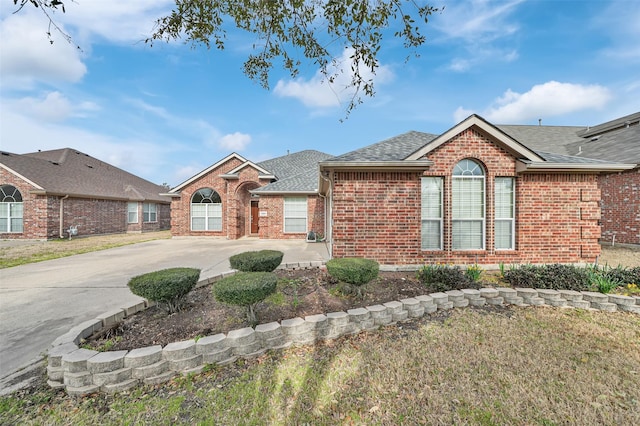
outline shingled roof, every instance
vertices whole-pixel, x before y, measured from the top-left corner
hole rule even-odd
[[[272,193],[315,193],[318,189],[318,163],[333,157],[331,155],[315,150],[306,150],[294,153],[257,163],[261,167],[268,170],[276,176],[277,180],[267,185],[250,192],[261,194]]]
[[[427,144],[437,137],[437,135],[415,131],[409,131],[409,132],[384,140],[330,159],[326,162],[363,161],[398,161],[406,159],[408,156]]]
[[[67,195],[86,198],[113,199],[137,201],[150,201],[164,203],[170,203],[170,198],[158,194],[167,191],[165,187],[155,184],[72,148],[61,149],[23,154],[17,154],[6,152],[0,152],[0,165],[10,172],[30,182],[44,193],[54,195]]]

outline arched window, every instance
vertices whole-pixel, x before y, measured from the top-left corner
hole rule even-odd
[[[457,163],[453,170],[452,183],[452,250],[479,250],[484,249],[485,235],[485,173],[483,167],[476,161],[469,159],[465,159]]]
[[[196,231],[222,231],[222,204],[220,195],[214,190],[210,188],[202,188],[195,192],[191,199],[191,230]]]
[[[0,188],[0,232],[5,233],[23,233],[23,200],[20,191],[12,185],[2,185]]]

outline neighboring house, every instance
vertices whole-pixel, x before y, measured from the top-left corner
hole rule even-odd
[[[318,192],[318,163],[332,156],[318,151],[309,150],[255,163],[234,152],[169,191],[166,195],[172,197],[171,208],[171,227],[173,236],[214,236],[235,239],[246,236],[254,236],[267,239],[305,238],[310,231],[324,233],[324,200]]]
[[[601,241],[640,245],[640,111],[626,116],[592,127],[550,126],[497,126],[503,131],[531,148],[563,154],[605,160],[610,162],[635,163],[636,167],[629,170],[599,174],[598,181],[602,196],[601,204],[602,216],[601,222],[602,234]]]
[[[56,150],[19,154],[0,152],[0,239],[46,239],[68,237],[70,228],[75,227],[79,236],[133,232],[142,232],[168,229],[170,225],[170,198],[159,195],[168,189],[150,182],[74,149],[66,148]]]

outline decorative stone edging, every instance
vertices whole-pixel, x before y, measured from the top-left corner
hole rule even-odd
[[[640,314],[640,297],[601,294],[596,292],[523,288],[483,288],[446,291],[339,312],[300,317],[258,325],[255,329],[248,327],[201,338],[172,343],[163,347],[159,345],[125,351],[99,352],[78,347],[80,340],[105,327],[110,326],[150,306],[146,301],[125,309],[106,313],[95,320],[81,324],[56,340],[48,354],[48,384],[54,388],[64,388],[69,395],[79,396],[102,391],[108,393],[126,390],[141,384],[156,384],[168,381],[177,374],[201,373],[207,364],[226,365],[241,357],[253,357],[272,349],[281,349],[296,345],[312,344],[318,340],[336,339],[341,336],[393,324],[443,310],[469,306],[500,305],[569,307],[613,312],[622,311]],[[287,269],[320,267],[322,262],[308,262],[303,264],[283,265]],[[199,282],[198,287],[209,284],[230,273]]]

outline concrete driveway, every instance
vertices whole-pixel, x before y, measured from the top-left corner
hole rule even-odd
[[[55,339],[76,325],[95,318],[105,312],[131,305],[141,300],[130,292],[127,286],[129,279],[136,275],[170,267],[193,267],[201,269],[201,279],[212,277],[230,270],[228,259],[231,255],[250,250],[275,249],[285,253],[283,263],[328,260],[328,252],[324,243],[308,243],[301,241],[243,239],[232,241],[221,239],[190,237],[153,241],[0,270],[0,379],[33,362],[44,353]]]

